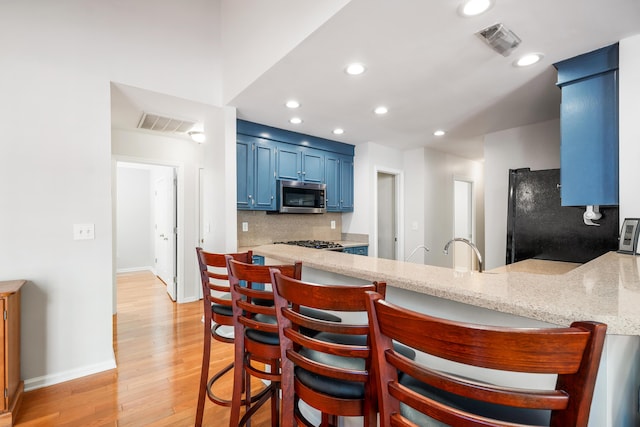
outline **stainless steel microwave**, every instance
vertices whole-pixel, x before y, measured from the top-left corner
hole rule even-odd
[[[326,184],[312,183],[300,181],[278,180],[278,211],[282,213],[326,213],[325,199],[326,195]]]

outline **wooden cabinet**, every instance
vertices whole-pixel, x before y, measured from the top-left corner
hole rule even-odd
[[[4,399],[0,409],[0,427],[13,426],[23,396],[24,384],[20,379],[20,290],[25,281],[21,280],[13,281],[0,281],[0,304],[3,315],[0,336],[2,343],[2,363],[0,363],[0,370],[4,391]]]
[[[275,147],[266,140],[248,136],[238,135],[236,144],[237,156],[237,208],[244,210],[276,210],[275,158],[276,152]]]
[[[618,205],[619,160],[618,139],[618,45],[616,44],[554,64],[558,71],[558,85],[562,91],[561,116],[561,202],[563,206],[608,205]]]

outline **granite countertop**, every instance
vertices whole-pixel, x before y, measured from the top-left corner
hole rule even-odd
[[[554,261],[534,259],[529,259],[502,266],[486,272],[488,273],[522,272],[537,274],[553,275],[564,274],[582,265],[583,264],[558,261]]]
[[[640,257],[609,252],[583,265],[562,265],[538,260],[524,264],[524,271],[515,271],[515,267],[502,272],[498,269],[484,273],[457,271],[453,269],[412,263],[283,245],[265,245],[252,248],[255,254],[285,262],[302,261],[305,266],[370,281],[386,281],[387,285],[463,303],[568,327],[573,321],[586,320],[599,321],[608,324],[608,334],[631,335],[640,335]]]

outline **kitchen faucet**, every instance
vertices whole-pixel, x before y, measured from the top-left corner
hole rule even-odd
[[[446,243],[444,250],[443,249],[444,254],[448,254],[448,250],[451,243],[456,242],[456,241],[465,243],[471,247],[475,253],[476,256],[478,260],[479,272],[482,273],[483,271],[483,264],[482,257],[478,249],[475,244],[470,241],[470,240],[462,238],[455,238]]]

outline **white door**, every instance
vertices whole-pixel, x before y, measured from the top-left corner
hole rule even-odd
[[[377,226],[378,242],[378,250],[377,257],[396,260],[397,235],[396,234],[396,210],[395,175],[378,172],[377,177],[377,197],[378,203],[377,210],[378,222]]]
[[[474,238],[473,234],[472,221],[473,216],[472,205],[472,183],[467,181],[455,180],[454,185],[454,236],[464,238],[473,242]],[[454,268],[458,270],[471,270],[473,267],[472,262],[473,258],[471,253],[472,249],[467,245],[462,243],[456,243],[453,250]]]
[[[155,203],[155,248],[156,274],[166,285],[167,291],[172,300],[176,301],[176,290],[177,286],[176,275],[176,243],[177,239],[176,226],[176,178],[175,169],[171,168],[162,169],[161,175],[155,180],[155,189],[154,193]]]

